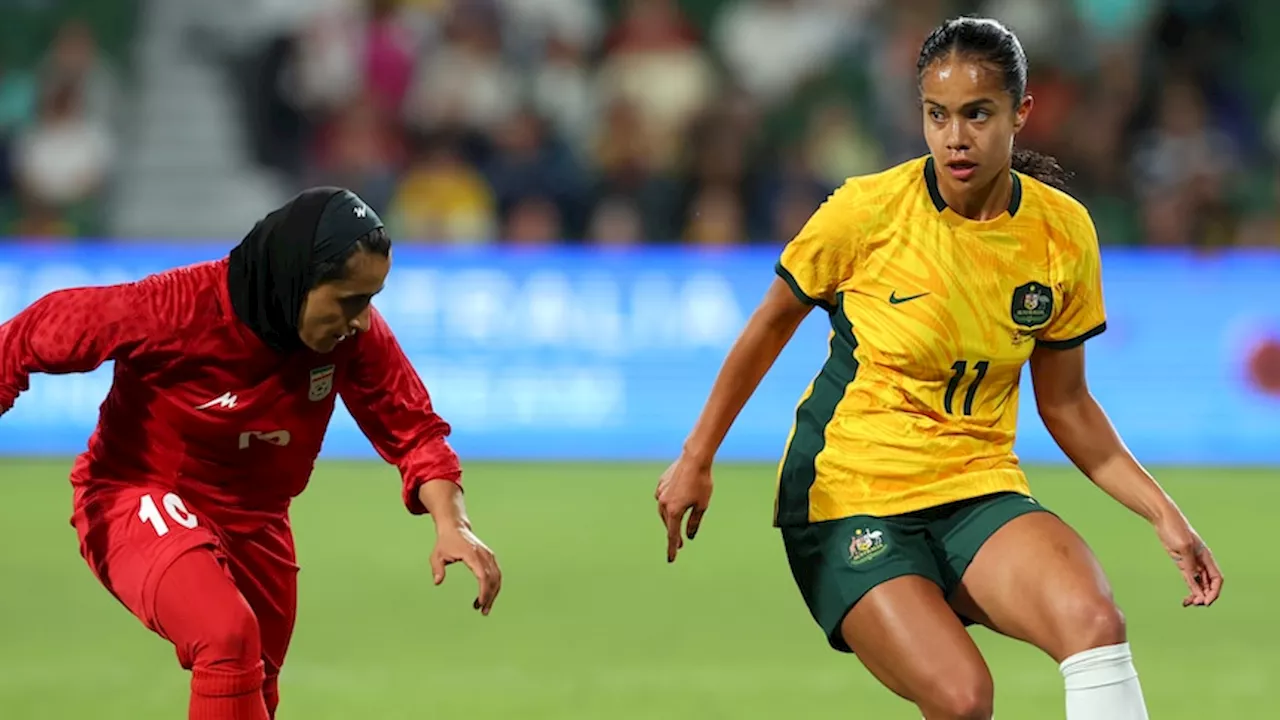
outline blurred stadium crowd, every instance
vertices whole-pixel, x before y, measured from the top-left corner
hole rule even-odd
[[[870,172],[924,152],[915,92],[915,56],[925,35],[941,19],[961,12],[996,16],[1020,34],[1031,62],[1035,112],[1019,142],[1055,155],[1075,176],[1070,190],[1091,208],[1105,243],[1185,246],[1280,245],[1280,80],[1271,68],[1280,67],[1280,2],[1258,0],[315,0],[299,21],[226,60],[251,156],[292,188],[327,182],[353,188],[379,209],[399,238],[442,243],[775,243],[792,235],[826,194],[847,175]],[[0,235],[70,236],[112,232],[101,220],[128,113],[132,72],[127,26],[109,12],[52,15],[40,44],[28,37],[0,53]],[[38,0],[6,0],[15,6],[49,5]]]

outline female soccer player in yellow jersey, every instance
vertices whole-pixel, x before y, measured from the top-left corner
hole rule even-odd
[[[1035,645],[1059,662],[1065,680],[1067,720],[1133,720],[1147,717],[1121,614],[1092,550],[1070,527],[1034,500],[1013,449],[1020,373],[1029,360],[1039,415],[1063,452],[1100,488],[1151,523],[1191,589],[1183,605],[1210,605],[1224,582],[1212,555],[1178,507],[1129,453],[1086,386],[1084,342],[1106,329],[1095,227],[1083,206],[1059,190],[1061,169],[1052,159],[1012,148],[1032,109],[1025,55],[1016,37],[996,21],[963,17],[943,24],[926,40],[917,65],[928,155],[874,175],[851,178],[830,197],[782,252],[775,281],[729,354],[680,457],[663,475],[655,497],[667,527],[669,562],[683,545],[681,529],[693,540],[712,495],[711,461],[734,419],[812,306],[822,307],[831,318],[830,356],[802,397],[780,469],[775,513],[794,578],[809,609],[835,649],[853,652],[885,686],[918,706],[927,720],[991,718],[994,681],[964,625],[976,623]]]

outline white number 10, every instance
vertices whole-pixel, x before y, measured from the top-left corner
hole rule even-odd
[[[189,512],[182,500],[175,494],[171,492],[164,495],[162,503],[167,514],[173,521],[186,528],[191,529],[197,527],[197,518]],[[138,516],[142,522],[151,524],[158,536],[165,536],[169,531],[169,526],[156,504],[151,494],[142,496]]]

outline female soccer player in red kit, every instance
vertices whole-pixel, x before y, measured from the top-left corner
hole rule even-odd
[[[443,581],[446,564],[462,561],[480,580],[475,608],[488,615],[502,582],[493,553],[473,534],[462,497],[459,460],[445,439],[451,428],[433,410],[429,395],[371,300],[381,290],[390,268],[391,243],[377,214],[348,190],[315,187],[266,216],[225,259],[164,272],[129,284],[62,290],[43,297],[0,328],[0,415],[9,410],[33,373],[61,374],[88,371],[115,360],[113,384],[86,452],[74,463],[74,518],[83,556],[103,585],[150,629],[173,643],[182,666],[192,672],[189,717],[193,720],[264,720],[274,716],[278,700],[277,679],[295,623],[297,567],[288,514],[290,501],[306,487],[338,395],[383,459],[397,466],[403,478],[403,500],[411,514],[431,513],[438,533],[431,561],[435,583]]]

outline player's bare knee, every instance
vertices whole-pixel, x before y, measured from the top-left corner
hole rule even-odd
[[[930,720],[988,720],[992,717],[994,702],[994,691],[990,675],[966,681],[951,682],[939,688],[931,702],[921,704],[926,717]]]
[[[1110,598],[1099,596],[1075,603],[1069,621],[1063,629],[1064,646],[1060,653],[1064,658],[1076,653],[1089,649],[1119,644],[1127,641],[1126,623],[1123,613]]]
[[[1099,647],[1124,643],[1127,639],[1126,621],[1123,613],[1115,603],[1109,600],[1102,600],[1089,612],[1086,633],[1093,640],[1092,647]]]
[[[937,685],[919,705],[929,720],[990,720],[993,711],[994,699],[994,686],[990,673],[983,667],[975,667],[971,671],[951,673]]]

